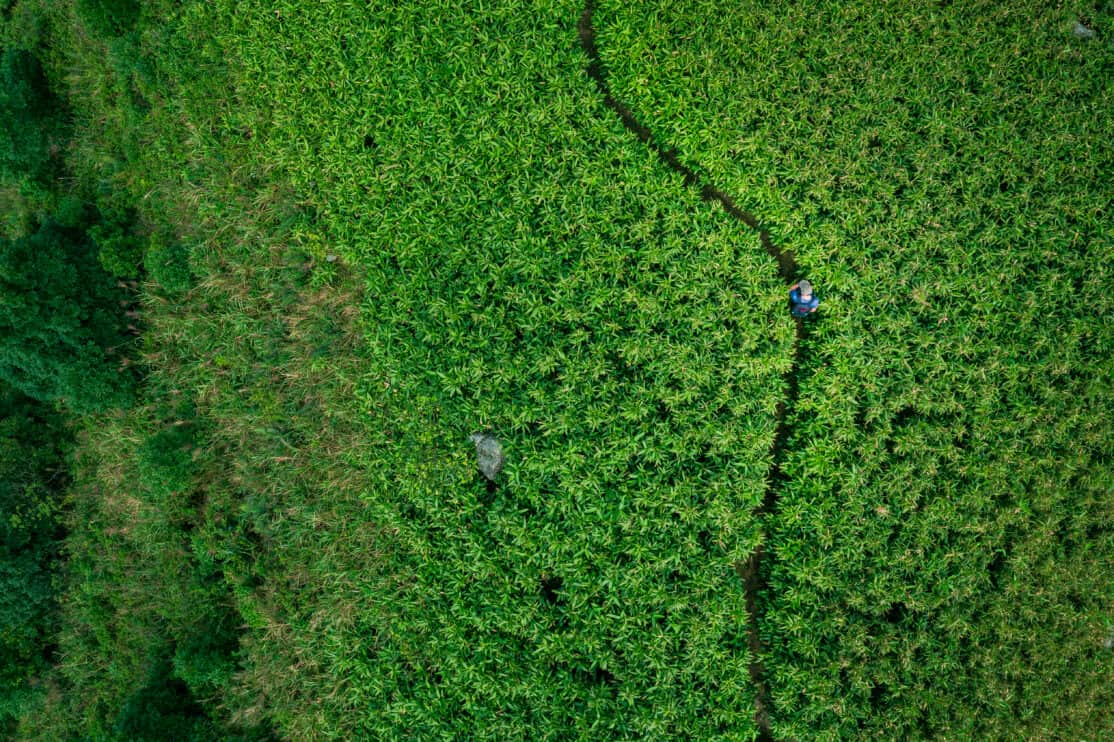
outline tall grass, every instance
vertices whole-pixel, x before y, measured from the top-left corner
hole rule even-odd
[[[1101,286],[1111,263],[1109,172],[1114,153],[1102,127],[1114,109],[1106,79],[1113,56],[1109,45],[1076,39],[1071,30],[1080,13],[1109,33],[1110,14],[1070,4],[958,2],[931,8],[894,3],[790,8],[756,2],[723,8],[703,1],[674,6],[606,2],[596,13],[598,42],[616,95],[685,159],[767,222],[776,240],[795,251],[803,271],[826,291],[821,320],[807,344],[785,473],[790,477],[771,523],[774,563],[765,605],[775,733],[791,737],[1100,735],[1108,719],[1110,655],[1097,649],[1108,630],[1111,587],[1100,566],[1111,563],[1109,422],[1095,412],[1109,405],[1111,335],[1099,318],[1110,309]]]
[[[39,721],[41,736],[60,728],[108,728],[118,707],[151,681],[142,673],[170,639],[174,671],[214,717],[296,738],[396,738],[467,733],[482,737],[656,736],[747,737],[753,732],[743,596],[732,567],[760,538],[749,512],[759,504],[791,324],[780,312],[781,292],[756,238],[700,201],[613,120],[584,79],[572,5],[498,11],[449,3],[437,9],[193,3],[145,11],[128,45],[110,44],[73,16],[74,98],[88,125],[74,151],[75,171],[132,193],[156,245],[189,245],[189,285],[146,284],[147,404],[135,419],[97,423],[86,439],[91,461],[118,461],[119,473],[85,468],[78,490],[88,512],[104,511],[95,493],[107,486],[140,503],[133,516],[107,515],[104,528],[131,528],[121,541],[85,533],[74,538],[75,565],[147,563],[135,591],[121,591],[124,570],[107,573],[95,599],[73,599],[61,685],[74,691]],[[501,485],[490,493],[475,469],[468,433],[495,430],[509,453]],[[200,618],[222,624],[230,607],[242,627],[228,647],[209,648],[195,633]],[[131,652],[123,675],[91,658],[118,651],[129,635],[149,638],[151,651]],[[132,611],[129,594],[150,598],[142,612]]]

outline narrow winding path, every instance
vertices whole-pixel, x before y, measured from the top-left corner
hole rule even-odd
[[[592,22],[595,9],[595,0],[587,0],[577,26],[580,42],[589,60],[587,71],[599,90],[606,105],[617,114],[625,126],[642,142],[651,147],[668,166],[684,176],[684,184],[699,189],[703,199],[720,203],[725,211],[759,233],[762,246],[777,262],[779,274],[789,287],[797,280],[798,268],[793,253],[773,245],[768,233],[752,214],[742,209],[726,194],[700,176],[695,169],[683,163],[676,151],[655,139],[651,131],[637,120],[631,110],[613,96],[598,51]],[[760,733],[760,740],[771,741],[772,737],[767,709],[769,698],[761,656],[763,649],[758,630],[758,613],[757,596],[766,587],[764,563],[767,557],[764,547],[760,545],[745,562],[734,565],[743,581],[749,618],[748,635],[748,648],[752,657],[749,672],[757,691],[755,719]],[[803,321],[796,319],[792,366],[784,376],[786,396],[777,406],[776,414],[777,426],[771,450],[772,463],[766,478],[766,487],[763,502],[755,513],[761,519],[776,509],[779,488],[786,482],[782,471],[788,430],[785,418],[786,409],[796,403],[798,392],[797,378],[801,341],[805,334]]]

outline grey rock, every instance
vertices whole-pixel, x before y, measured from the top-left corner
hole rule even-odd
[[[477,432],[470,435],[469,439],[475,444],[476,448],[479,469],[487,479],[493,481],[502,469],[505,462],[504,450],[498,439],[492,434],[485,432]]]
[[[327,254],[326,257],[326,261],[330,263],[334,262],[338,259],[336,255],[334,254]]]
[[[1105,649],[1114,651],[1114,633],[1104,640],[1103,644]]]
[[[1092,39],[1095,35],[1095,31],[1085,26],[1081,23],[1077,22],[1073,29],[1073,33],[1077,38],[1084,39]]]

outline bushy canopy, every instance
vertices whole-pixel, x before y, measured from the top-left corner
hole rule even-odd
[[[78,413],[101,410],[127,403],[132,395],[134,377],[130,370],[119,368],[120,362],[112,357],[129,341],[120,306],[126,297],[98,262],[94,244],[81,229],[63,227],[48,220],[31,236],[0,241],[0,378],[30,397],[43,401],[62,400]]]

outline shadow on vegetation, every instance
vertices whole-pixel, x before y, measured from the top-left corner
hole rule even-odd
[[[557,576],[543,576],[540,581],[540,589],[542,597],[546,603],[553,606],[564,605],[565,599],[560,593],[563,583],[562,579]]]

